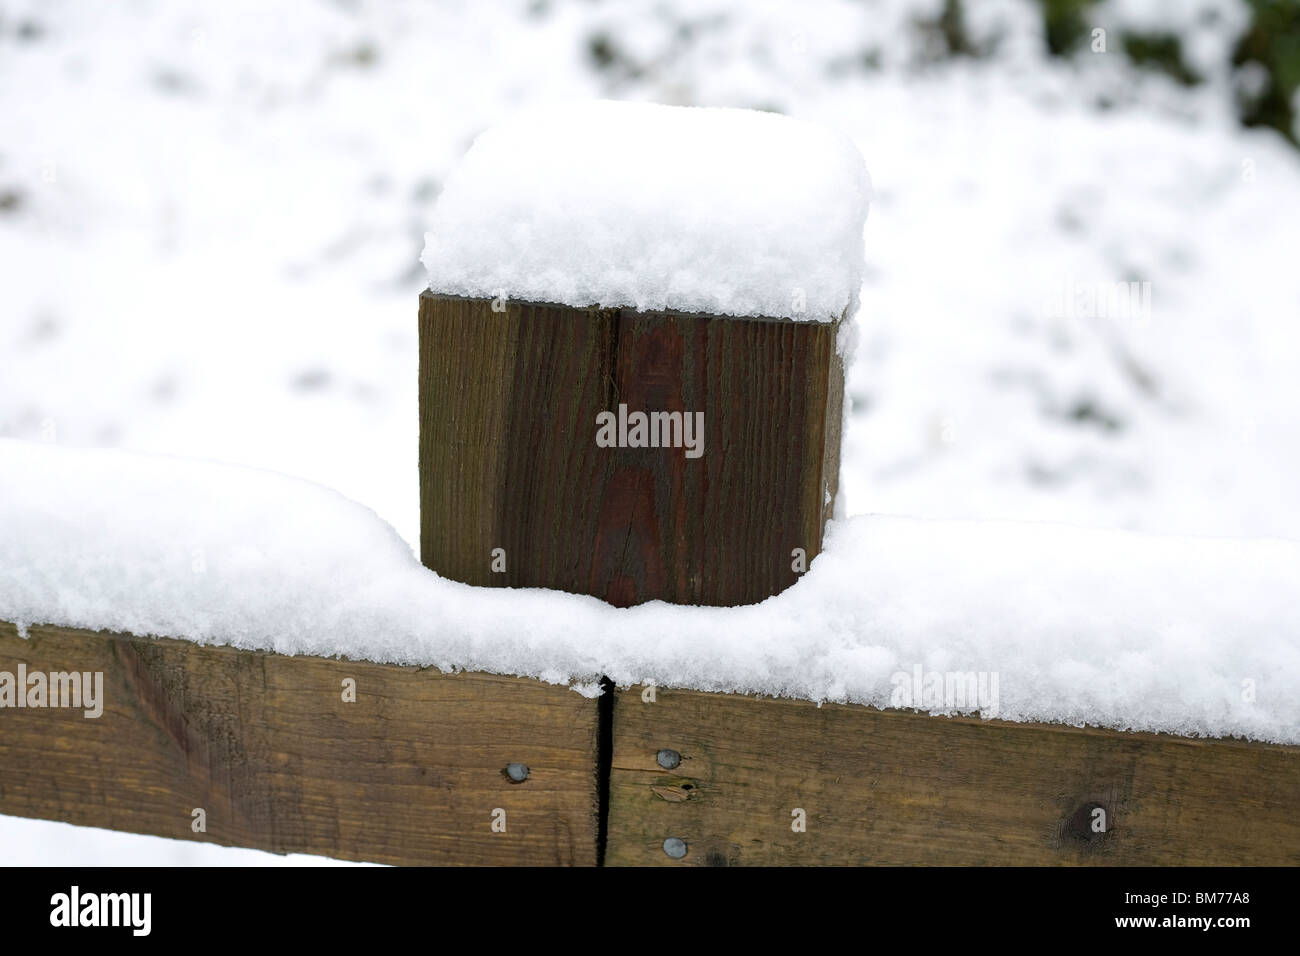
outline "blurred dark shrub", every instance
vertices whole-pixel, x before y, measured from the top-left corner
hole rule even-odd
[[[1300,86],[1300,0],[1247,0],[1253,14],[1248,27],[1236,44],[1231,63],[1240,71],[1249,70],[1252,79],[1238,88],[1237,99],[1239,115],[1245,126],[1266,126],[1277,130],[1294,144],[1300,145],[1296,130],[1295,96]],[[1050,52],[1058,56],[1068,56],[1087,47],[1096,0],[1038,0],[1043,13],[1045,41]],[[1123,52],[1138,66],[1163,72],[1184,85],[1194,85],[1203,79],[1187,64],[1179,37],[1171,32],[1126,33],[1120,37]]]
[[[1248,126],[1265,126],[1277,129],[1297,145],[1295,106],[1297,90],[1300,86],[1300,0],[1249,0],[1254,15],[1250,27],[1240,40],[1234,52],[1233,65],[1243,68],[1256,63],[1263,68],[1267,83],[1259,87],[1239,90],[1238,101],[1242,121]]]

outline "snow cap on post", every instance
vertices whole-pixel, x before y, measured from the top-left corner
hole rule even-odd
[[[422,258],[432,292],[474,298],[503,298],[552,304],[832,322],[856,313],[863,263],[863,232],[872,185],[859,150],[843,135],[815,124],[758,111],[599,101],[534,109],[480,134],[448,182],[438,201]]]

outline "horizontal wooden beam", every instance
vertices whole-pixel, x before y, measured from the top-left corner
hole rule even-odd
[[[457,674],[355,661],[288,656],[52,627],[34,627],[26,640],[11,625],[0,623],[0,673],[96,672],[103,675],[103,715],[87,718],[83,708],[0,708],[0,813],[263,850],[398,864],[594,864],[596,860],[596,703],[562,687],[488,674]],[[515,784],[504,771],[508,764],[527,765],[527,779]],[[203,811],[207,832],[195,832],[196,809]],[[355,702],[344,700],[348,680],[355,681]]]
[[[0,623],[0,673],[86,672],[103,674],[102,716],[87,718],[83,708],[0,708],[0,813],[260,849],[402,864],[591,864],[597,862],[597,703],[562,688],[514,678],[280,655],[50,627],[34,627],[27,639]],[[605,860],[611,864],[1300,864],[1300,747],[940,717],[862,707],[635,688],[615,695]],[[523,783],[510,781],[509,764],[529,767]],[[195,809],[204,810],[205,832],[194,831]],[[348,680],[356,682],[356,702],[343,699]]]
[[[613,709],[613,748],[606,862],[612,865],[964,864],[1253,865],[1300,863],[1300,748],[1246,742],[939,717],[916,713],[658,689],[652,696],[637,688],[618,692]]]

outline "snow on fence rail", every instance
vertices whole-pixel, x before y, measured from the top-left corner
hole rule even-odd
[[[850,146],[777,117],[604,105],[540,116],[481,138],[444,194],[425,255],[433,288],[419,300],[421,562],[376,514],[312,483],[231,466],[0,441],[0,812],[264,848],[393,862],[1298,862],[1300,835],[1300,555],[1294,542],[1164,538],[1043,525],[858,517],[835,519],[844,355],[850,343],[869,180]],[[102,689],[97,718],[60,704],[75,672]],[[712,143],[703,164],[682,157],[692,142]],[[757,184],[772,184],[769,207],[753,208]]]
[[[832,522],[825,549],[795,586],[758,604],[729,608],[679,606],[657,601],[622,609],[591,597],[535,588],[482,589],[447,579],[420,565],[404,542],[372,511],[310,482],[240,467],[115,451],[89,451],[0,439],[0,620],[177,638],[246,649],[532,677],[594,695],[602,675],[619,683],[832,701],[1021,720],[1300,744],[1300,551],[1293,542],[1173,538],[1034,523],[934,521],[863,515]]]

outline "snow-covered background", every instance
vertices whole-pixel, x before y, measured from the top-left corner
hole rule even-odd
[[[13,2],[0,7],[0,436],[93,447],[123,447],[250,464],[313,479],[373,508],[413,545],[417,542],[415,318],[424,230],[446,174],[478,131],[526,104],[598,97],[772,109],[839,127],[861,147],[875,184],[845,458],[847,510],[939,517],[1043,519],[1168,533],[1300,537],[1300,153],[1271,122],[1295,138],[1295,62],[1274,58],[1268,29],[1300,23],[1293,3],[1267,21],[1243,0],[953,1],[535,0],[524,2]],[[94,831],[0,819],[0,862],[77,862],[96,858]],[[215,860],[230,851],[136,839],[125,853],[156,862]],[[1150,308],[1097,316],[1087,303],[1123,280],[1146,289]]]

